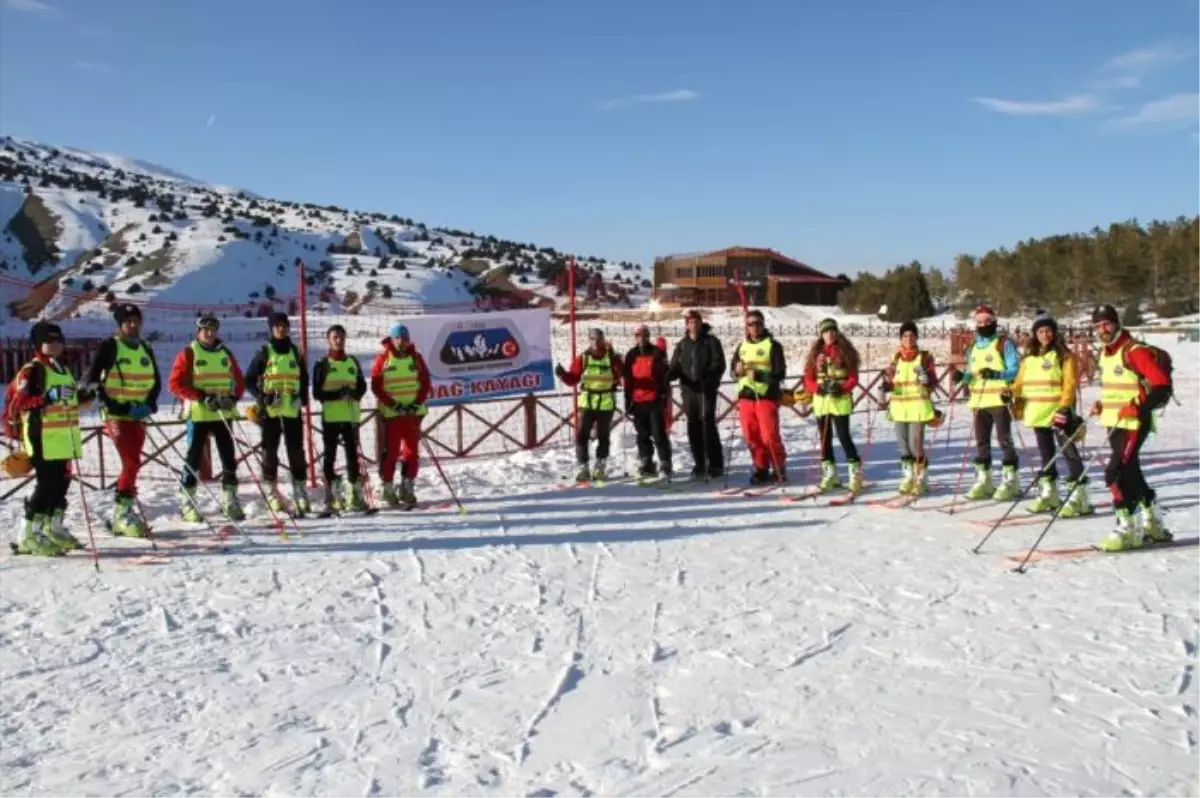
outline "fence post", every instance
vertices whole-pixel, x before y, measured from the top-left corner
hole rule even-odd
[[[303,368],[308,368],[306,285],[305,265],[302,259],[297,256],[296,263],[298,275],[299,307],[301,334],[301,355]],[[316,472],[315,453],[312,430],[312,417],[311,402],[307,396],[303,408],[309,477],[310,488],[316,489]]]
[[[537,414],[537,401],[533,394],[528,394],[523,398],[525,435],[524,438],[524,448],[531,450],[536,448],[538,439]]]

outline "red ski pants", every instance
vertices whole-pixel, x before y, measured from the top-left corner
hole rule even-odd
[[[421,418],[414,416],[406,415],[387,419],[385,423],[385,449],[380,465],[380,477],[383,482],[390,483],[394,480],[397,461],[401,463],[401,478],[415,479],[418,473],[420,430]]]
[[[130,496],[136,496],[138,474],[140,469],[143,448],[146,437],[146,425],[139,421],[110,419],[106,422],[105,431],[113,441],[121,462],[121,470],[117,484],[117,492]]]
[[[778,410],[779,406],[775,400],[740,398],[738,408],[743,436],[752,458],[755,469],[764,469],[771,467],[780,470],[785,469],[786,457],[780,434]]]

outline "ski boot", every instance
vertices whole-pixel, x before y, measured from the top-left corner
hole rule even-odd
[[[578,464],[576,473],[574,478],[576,483],[589,483],[591,480],[591,470],[589,465],[586,461]]]
[[[227,519],[231,521],[241,521],[245,519],[245,514],[237,495],[237,487],[232,485],[222,487],[222,511]]]
[[[652,458],[643,458],[639,460],[638,473],[638,479],[644,481],[652,479],[657,475],[657,471],[654,462]]]
[[[194,523],[200,523],[204,520],[195,501],[196,485],[182,487],[179,495],[181,516],[184,521]]]
[[[379,500],[384,507],[393,508],[400,506],[400,499],[393,483],[389,482],[384,482],[381,486]]]
[[[591,480],[598,482],[604,482],[607,478],[607,460],[604,458],[599,458],[596,463],[591,475]]]
[[[263,487],[267,497],[267,505],[270,510],[275,513],[280,513],[285,512],[285,505],[283,497],[279,490],[276,481],[264,480]]]
[[[749,484],[752,486],[767,485],[771,480],[770,471],[766,468],[759,468],[755,467],[749,479]]]
[[[929,489],[928,480],[928,468],[927,463],[923,459],[918,461],[914,465],[914,482],[910,494],[914,496],[922,496],[928,493]]]
[[[853,461],[847,463],[848,473],[848,490],[853,494],[857,494],[862,492],[864,488],[864,480],[862,474],[862,464],[858,461]]]
[[[769,472],[768,481],[772,483],[785,484],[788,482],[786,467],[781,466],[780,468],[772,472]]]
[[[670,481],[673,474],[672,460],[668,459],[663,459],[659,465],[659,472],[665,481]]]
[[[1063,518],[1070,518],[1088,516],[1094,514],[1094,509],[1090,504],[1088,494],[1088,477],[1082,476],[1077,484],[1070,481],[1066,482],[1066,488],[1068,492],[1068,497],[1063,507],[1059,512],[1059,516]]]
[[[65,511],[62,507],[53,511],[45,528],[47,537],[64,553],[74,550],[81,550],[85,548],[84,544],[67,530],[65,524]]]
[[[1116,526],[1101,542],[1098,547],[1104,551],[1113,552],[1141,548],[1144,544],[1141,533],[1136,524],[1132,514],[1128,509],[1121,508],[1116,510]]]
[[[61,556],[66,553],[46,535],[46,530],[49,520],[47,516],[39,514],[25,520],[22,537],[16,546],[17,554],[41,556]]]
[[[327,483],[324,496],[324,513],[334,513],[345,509],[347,501],[343,501],[343,495],[348,493],[346,484],[340,479],[335,479],[331,482]]]
[[[293,480],[292,485],[292,492],[293,502],[297,514],[302,515],[308,515],[311,511],[311,503],[304,480]]]
[[[1157,508],[1153,501],[1143,501],[1138,508],[1139,521],[1142,535],[1145,541],[1152,544],[1172,542],[1173,536],[1164,526]]]
[[[363,486],[361,481],[358,482],[348,483],[348,489],[345,499],[344,508],[350,511],[357,512],[363,512],[370,508],[363,495]]]
[[[912,492],[915,484],[915,472],[914,461],[906,458],[901,460],[902,473],[902,477],[900,482],[896,489],[898,493],[904,494],[908,494]]]
[[[110,530],[114,535],[140,538],[146,536],[146,522],[138,516],[134,508],[134,499],[130,496],[117,494],[114,506],[112,519],[110,525]]]
[[[407,477],[403,477],[399,488],[398,495],[400,502],[409,507],[413,507],[418,503],[413,488],[413,480]]]
[[[993,494],[992,498],[997,501],[1014,501],[1018,499],[1020,494],[1019,477],[1016,465],[1006,465],[1002,466],[1002,474],[1000,484]]]
[[[992,498],[995,491],[995,489],[992,483],[990,466],[982,463],[975,463],[976,475],[976,480],[966,494],[967,500],[980,500]]]
[[[821,465],[822,473],[822,477],[818,485],[818,493],[825,493],[836,488],[841,487],[842,484],[838,475],[834,460],[824,460]]]
[[[1038,483],[1040,493],[1036,499],[1026,507],[1030,513],[1038,513],[1053,512],[1060,507],[1061,501],[1058,491],[1056,478],[1051,476],[1041,476]]]

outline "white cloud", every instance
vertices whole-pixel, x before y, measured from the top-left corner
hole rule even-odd
[[[701,97],[698,92],[687,89],[676,90],[658,93],[631,95],[613,99],[604,102],[599,105],[601,110],[611,110],[632,105],[683,102],[693,101]]]
[[[1099,91],[1137,88],[1141,83],[1141,78],[1135,75],[1114,75],[1116,76],[1099,78],[1089,82],[1090,87]]]
[[[51,14],[59,14],[58,9],[54,6],[41,0],[6,0],[6,5],[15,10]]]
[[[1101,107],[1099,100],[1092,94],[1078,94],[1055,100],[1034,101],[1011,100],[996,98],[981,97],[971,98],[975,102],[995,112],[1011,115],[1026,116],[1064,116],[1084,113],[1097,110]]]
[[[74,63],[78,68],[103,74],[112,74],[115,70],[110,66],[104,63],[82,60],[78,60]]]
[[[1112,127],[1121,128],[1153,128],[1186,129],[1200,124],[1200,93],[1176,93],[1160,99],[1144,103],[1135,114],[1110,120],[1108,124]]]
[[[1128,76],[1141,76],[1170,64],[1186,59],[1195,51],[1173,42],[1163,42],[1158,44],[1128,51],[1111,59],[1101,66],[1098,71],[1103,74],[1111,74],[1115,73]]]
[[[217,115],[215,112],[210,114],[206,122],[205,126],[206,130],[212,128],[215,123],[217,119]]]

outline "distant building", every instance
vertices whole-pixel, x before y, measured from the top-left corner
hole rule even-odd
[[[749,305],[775,307],[794,304],[807,305],[836,305],[838,293],[847,283],[772,250],[763,248],[733,247],[717,251],[656,257],[654,268],[655,299],[664,306],[728,306],[741,304],[736,284],[739,278]]]

